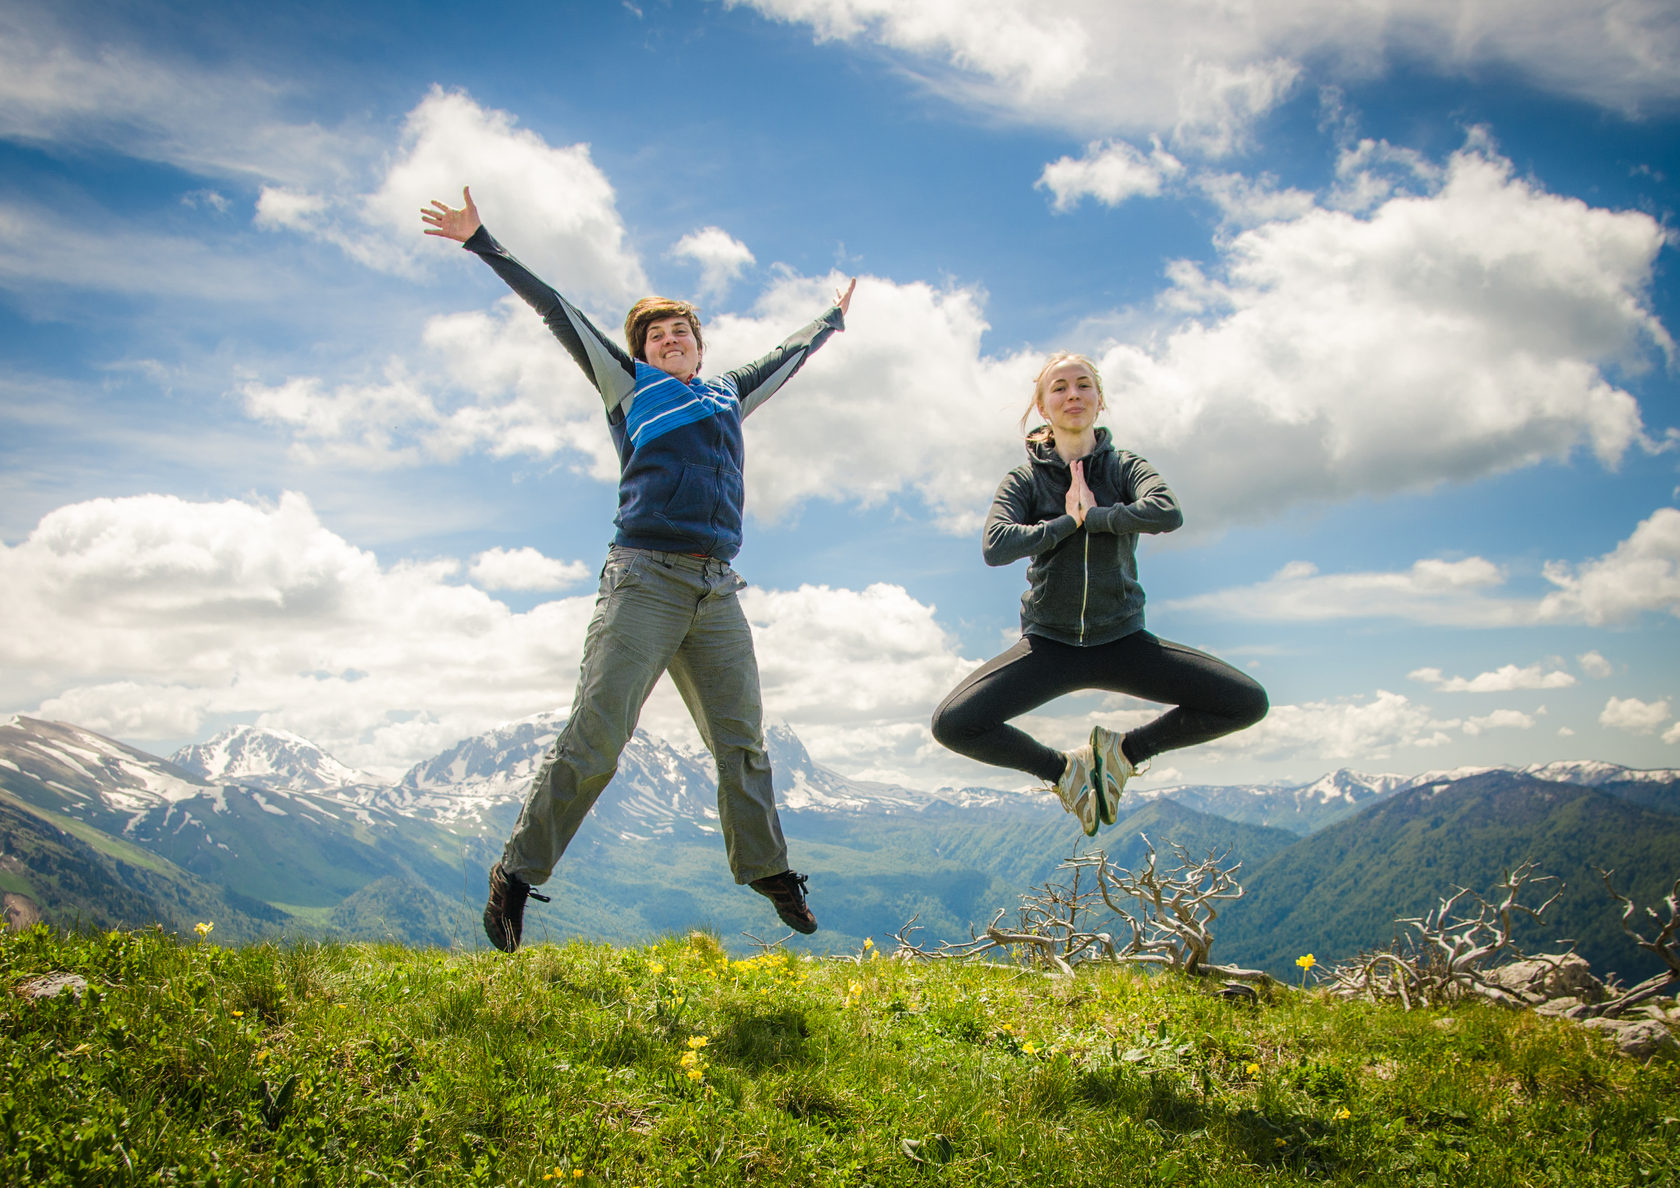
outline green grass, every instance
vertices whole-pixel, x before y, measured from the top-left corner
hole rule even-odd
[[[220,946],[180,942],[154,931],[68,936],[41,929],[0,936],[0,980],[7,988],[49,970],[81,973],[92,987],[82,999],[0,1000],[0,1184],[83,1184],[1074,1185],[1672,1185],[1680,1180],[1680,1066],[1630,1062],[1573,1025],[1484,1006],[1412,1014],[1289,991],[1257,1005],[1229,1004],[1193,982],[1106,967],[1062,981],[1020,967],[814,961],[783,952],[736,961],[705,933],[629,949],[583,943],[533,946],[511,957],[367,945]]]

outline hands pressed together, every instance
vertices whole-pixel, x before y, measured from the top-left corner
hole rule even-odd
[[[1083,460],[1075,460],[1070,465],[1072,479],[1065,503],[1066,513],[1074,518],[1077,524],[1082,525],[1088,511],[1098,506],[1095,496],[1087,484],[1083,472]]]

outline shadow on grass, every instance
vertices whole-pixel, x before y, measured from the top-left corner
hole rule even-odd
[[[786,1008],[764,1009],[734,1008],[727,1011],[727,1021],[713,1038],[720,1055],[740,1067],[755,1071],[811,1064],[815,1060],[809,1045],[810,1029],[803,1012]]]
[[[1234,1109],[1206,1098],[1182,1076],[1159,1070],[1138,1070],[1115,1065],[1107,1068],[1061,1072],[1048,1068],[1031,1089],[1031,1103],[1048,1113],[1065,1110],[1077,1103],[1130,1117],[1177,1136],[1199,1134],[1224,1146],[1243,1162],[1269,1167],[1292,1167],[1328,1172],[1346,1168],[1351,1161],[1337,1148],[1334,1128],[1314,1116],[1293,1111],[1263,1111],[1247,1106]]]

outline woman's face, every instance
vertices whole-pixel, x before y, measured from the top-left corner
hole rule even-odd
[[[1103,404],[1096,378],[1087,366],[1075,360],[1065,360],[1049,370],[1044,376],[1038,408],[1055,431],[1080,433],[1093,425]]]

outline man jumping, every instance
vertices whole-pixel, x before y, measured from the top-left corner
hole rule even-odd
[[[704,342],[696,308],[685,302],[651,296],[635,303],[624,321],[628,353],[502,248],[483,226],[467,188],[459,210],[436,200],[421,212],[426,234],[454,239],[481,258],[541,316],[600,394],[621,463],[617,532],[605,562],[570,716],[545,757],[500,860],[491,868],[483,926],[495,947],[511,953],[520,946],[525,901],[549,876],[589,810],[611,779],[645,702],[662,673],[669,672],[717,766],[719,822],[734,879],[770,899],[784,924],[807,935],[819,927],[805,900],[806,877],[789,870],[763,735],[760,684],[752,636],[737,595],[746,585],[729,564],[741,548],[744,493],[742,421],[783,385],[844,321],[856,278],[825,313],[759,360],[713,378],[699,376]]]

